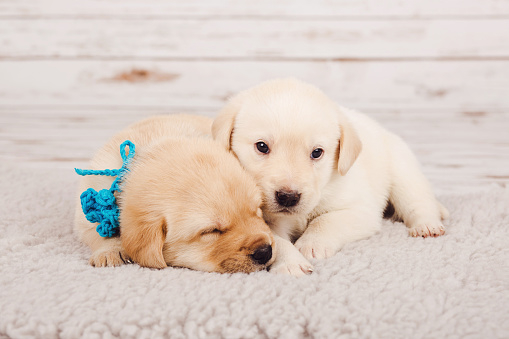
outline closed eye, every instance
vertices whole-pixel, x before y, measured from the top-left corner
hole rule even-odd
[[[221,235],[225,233],[226,231],[218,229],[219,228],[210,228],[212,229],[207,229],[201,232],[201,235],[208,235],[212,234]]]

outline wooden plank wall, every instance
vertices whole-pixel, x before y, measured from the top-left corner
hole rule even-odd
[[[115,131],[144,116],[177,112],[189,112],[213,116],[228,97],[238,91],[270,78],[294,76],[315,84],[343,105],[364,111],[407,140],[423,164],[423,168],[435,186],[445,191],[466,189],[493,184],[506,185],[509,180],[509,0],[327,0],[311,1],[297,0],[242,2],[227,0],[160,1],[156,0],[0,0],[0,160],[25,166],[69,168],[86,165],[87,158]]]

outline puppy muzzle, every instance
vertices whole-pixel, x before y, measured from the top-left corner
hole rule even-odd
[[[280,190],[275,192],[275,200],[279,206],[283,207],[284,208],[290,208],[296,206],[299,202],[302,194],[297,191],[293,190]]]
[[[272,246],[270,245],[263,245],[257,249],[251,254],[251,258],[255,263],[260,265],[264,265],[268,262],[269,262],[272,257]]]

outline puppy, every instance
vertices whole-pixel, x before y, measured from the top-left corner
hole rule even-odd
[[[96,231],[96,225],[86,220],[78,197],[75,220],[75,230],[81,240],[92,249],[90,264],[94,266],[119,266],[129,259],[144,267],[163,268],[169,265],[213,272],[251,272],[264,269],[273,262],[272,254],[274,242],[270,229],[264,221],[261,210],[262,196],[253,179],[242,168],[236,159],[210,137],[212,120],[204,117],[184,115],[154,117],[137,123],[117,134],[95,155],[90,164],[91,169],[115,169],[123,166],[118,146],[127,139],[135,144],[136,152],[121,183],[121,192],[116,193],[120,211],[120,237],[102,238]],[[98,190],[111,187],[114,177],[86,176],[81,179],[79,193],[90,187]]]
[[[232,98],[214,121],[212,133],[214,138],[235,154],[245,169],[254,176],[264,195],[263,211],[265,219],[274,231],[279,253],[271,270],[296,275],[307,273],[313,268],[307,259],[331,257],[345,244],[371,236],[379,230],[384,212],[389,203],[395,208],[395,215],[407,225],[411,236],[438,236],[445,233],[441,220],[447,217],[448,212],[435,198],[428,182],[419,169],[419,164],[409,148],[400,138],[384,129],[374,121],[362,114],[339,106],[314,86],[292,79],[280,79],[266,82],[243,92]],[[294,247],[290,244],[296,240]]]

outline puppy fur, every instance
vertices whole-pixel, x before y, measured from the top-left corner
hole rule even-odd
[[[210,136],[212,120],[204,117],[186,115],[157,116],[137,123],[116,135],[95,155],[90,164],[91,169],[120,168],[122,164],[118,146],[127,138],[136,145],[136,153],[121,184],[122,191],[116,195],[120,210],[120,237],[103,238],[95,230],[97,225],[87,221],[81,209],[79,194],[90,187],[98,190],[110,187],[114,178],[101,176],[84,176],[80,183],[75,220],[75,230],[80,239],[92,249],[90,264],[94,266],[118,266],[130,259],[144,267],[163,268],[169,265],[205,271],[226,272],[251,272],[264,269],[272,263],[273,259],[267,252],[275,244],[269,228],[263,219],[261,209],[262,195],[253,179],[243,170],[238,161]]]
[[[379,230],[384,211],[389,202],[395,208],[395,217],[405,222],[411,236],[438,236],[444,234],[444,227],[441,220],[447,217],[448,212],[436,199],[412,152],[400,138],[386,130],[365,115],[337,105],[316,87],[294,79],[277,79],[260,84],[233,97],[216,118],[212,129],[213,137],[235,154],[245,169],[254,176],[264,195],[263,211],[265,219],[274,231],[279,253],[271,271],[299,275],[310,272],[312,266],[308,260],[314,258],[325,258],[333,256],[344,244],[371,236]],[[294,192],[299,202],[294,206],[286,207],[278,203],[277,192]],[[263,142],[269,150],[266,154],[257,149],[258,142]],[[310,154],[319,148],[324,152],[316,160]],[[295,247],[290,243],[296,239]]]

